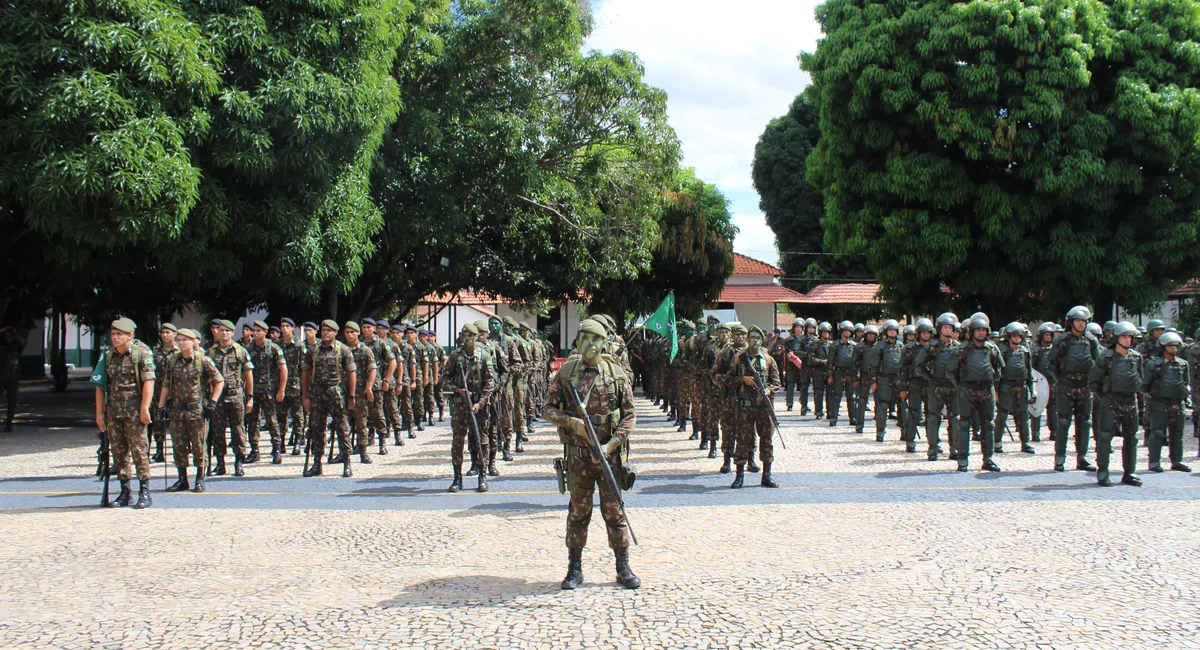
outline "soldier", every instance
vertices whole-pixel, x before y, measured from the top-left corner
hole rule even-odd
[[[429,374],[429,365],[424,344],[419,340],[418,329],[409,325],[406,329],[406,341],[412,351],[412,355],[415,372],[412,376],[413,382],[410,392],[410,401],[412,413],[412,421],[417,431],[424,431],[422,424],[424,413],[424,396]],[[410,427],[409,432],[410,439],[416,436]]]
[[[540,399],[541,388],[539,384],[542,370],[546,364],[545,351],[533,335],[533,327],[527,322],[522,322],[519,326],[520,334],[525,341],[531,354],[533,361],[526,378],[526,399],[523,411],[526,421],[526,431],[532,432],[537,411],[541,409],[534,404]],[[617,344],[615,332],[610,326],[608,347],[616,359],[620,355],[624,358],[626,374],[630,375],[631,371],[627,366],[627,356],[623,343]]]
[[[281,339],[281,329],[277,326],[271,326],[268,331],[268,338],[277,345],[278,345]]]
[[[805,320],[797,317],[793,322],[789,337],[779,337],[777,345],[779,349],[779,356],[775,358],[781,370],[784,383],[786,411],[791,411],[794,405],[796,388],[800,385],[802,369],[789,362],[789,357],[794,356],[800,360],[808,343],[805,333]],[[806,415],[807,395],[801,395],[801,415]]]
[[[303,407],[310,413],[309,443],[314,461],[311,469],[304,473],[305,477],[323,476],[322,459],[324,451],[326,423],[330,418],[344,464],[343,477],[351,477],[350,457],[351,451],[347,432],[346,411],[356,408],[357,369],[351,348],[337,340],[338,323],[328,319],[321,322],[320,330],[320,343],[310,346],[302,364],[301,390]]]
[[[218,318],[214,318],[209,322],[208,334],[202,347],[202,351],[216,344],[218,338],[217,334],[221,324],[222,319]]]
[[[713,379],[713,369],[722,350],[728,345],[730,330],[728,325],[717,322],[712,329],[713,333],[704,349],[699,356],[698,363],[703,372],[698,379],[703,388],[701,400],[704,405],[704,414],[705,420],[702,425],[703,437],[708,441],[709,451],[709,458],[716,458],[719,443],[722,400],[721,388]]]
[[[859,347],[859,377],[856,383],[855,405],[856,409],[853,415],[856,425],[856,433],[863,433],[865,424],[865,410],[870,393],[877,385],[879,366],[882,359],[882,345],[878,344],[879,332],[877,325],[865,325],[862,342]],[[882,441],[877,431],[877,441]]]
[[[251,324],[243,324],[242,329],[242,333],[240,343],[243,347],[248,349],[253,339],[253,329]]]
[[[514,417],[516,405],[514,382],[523,368],[523,359],[516,339],[505,333],[502,318],[490,315],[486,324],[490,339],[496,347],[499,361],[496,394],[495,398],[499,407],[499,418],[496,424],[499,430],[499,438],[502,445],[502,459],[508,461],[513,460],[510,450],[514,428],[519,425],[515,424]],[[519,436],[515,443],[515,451],[519,453],[525,451]]]
[[[417,369],[414,349],[408,343],[406,337],[407,328],[401,323],[394,323],[392,327],[392,340],[397,345],[398,361],[400,367],[398,371],[401,381],[397,391],[397,404],[401,422],[401,428],[406,434],[406,438],[414,438],[413,428],[412,393],[416,385],[416,375]],[[403,439],[398,431],[395,437],[396,445],[403,445]]]
[[[361,326],[353,321],[348,321],[343,328],[343,336],[353,357],[356,370],[361,376],[356,376],[355,390],[347,393],[352,396],[353,407],[347,409],[353,430],[353,439],[350,452],[359,454],[361,464],[372,464],[368,452],[368,423],[379,382],[376,360],[371,349],[360,340]],[[349,471],[349,458],[338,457],[333,462],[343,462]]]
[[[217,342],[208,351],[208,356],[212,359],[224,378],[225,386],[221,400],[210,424],[210,434],[213,440],[212,449],[218,463],[212,474],[223,476],[226,472],[224,457],[227,449],[225,432],[228,427],[233,442],[235,461],[235,476],[245,476],[243,464],[247,456],[247,443],[244,425],[246,412],[253,407],[254,366],[246,349],[232,340],[234,325],[230,320],[222,320],[217,330]]]
[[[1096,469],[1086,458],[1090,436],[1093,395],[1089,385],[1088,376],[1100,355],[1101,347],[1098,339],[1086,331],[1091,315],[1090,310],[1082,306],[1076,306],[1069,311],[1066,317],[1069,330],[1058,337],[1054,343],[1049,356],[1048,365],[1058,387],[1056,407],[1058,422],[1054,432],[1055,444],[1055,471],[1065,471],[1067,433],[1074,417],[1074,434],[1077,470],[1092,471]]]
[[[542,411],[544,418],[557,426],[560,439],[564,445],[571,495],[566,528],[566,544],[569,551],[568,573],[561,585],[562,589],[574,589],[582,584],[582,552],[586,544],[593,507],[593,494],[598,483],[600,491],[600,510],[606,525],[609,544],[616,555],[617,583],[629,589],[639,588],[641,582],[629,567],[628,549],[631,539],[628,526],[614,490],[603,478],[600,460],[592,457],[590,441],[582,415],[590,420],[615,474],[622,471],[628,459],[628,440],[636,421],[631,385],[620,363],[605,353],[607,335],[603,326],[595,320],[587,319],[581,322],[577,342],[579,357],[565,361],[551,384]],[[579,413],[568,397],[568,380],[576,387],[586,412]]]
[[[450,353],[441,381],[441,390],[452,391],[451,406],[451,418],[452,438],[451,457],[453,473],[453,481],[448,491],[453,493],[462,489],[462,471],[464,443],[473,437],[470,430],[474,427],[471,414],[478,415],[495,390],[495,380],[492,368],[488,363],[481,347],[476,344],[478,329],[468,322],[462,329],[462,346]],[[488,441],[482,430],[477,430],[479,448],[475,451],[482,465],[489,458]],[[487,492],[488,486],[485,471],[478,471],[477,492]],[[463,380],[464,374],[467,380],[465,386]]]
[[[4,428],[4,432],[11,432],[15,415],[17,395],[19,387],[21,353],[25,344],[25,340],[19,336],[14,327],[7,327],[0,330],[0,391],[6,395],[6,412]]]
[[[1043,322],[1038,328],[1038,337],[1037,344],[1032,351],[1032,358],[1033,368],[1043,375],[1046,379],[1049,391],[1049,396],[1046,419],[1047,424],[1053,439],[1053,429],[1057,422],[1056,410],[1056,386],[1050,368],[1049,359],[1055,332],[1054,324],[1050,322]],[[1032,418],[1031,433],[1032,442],[1041,442],[1041,432],[1042,416]]]
[[[164,323],[160,329],[160,343],[155,347],[153,352],[155,368],[160,369],[164,367],[167,360],[176,353],[175,339],[178,328],[171,323]],[[152,413],[152,429],[156,451],[150,459],[151,464],[165,462],[164,453],[165,438],[168,426],[168,422],[157,417],[153,417],[162,413]],[[152,404],[158,404],[160,395],[162,391],[162,381],[155,383],[155,393],[152,399]]]
[[[387,455],[386,438],[392,435],[397,446],[403,445],[402,433],[402,420],[399,405],[400,386],[405,382],[405,364],[401,347],[391,335],[393,331],[389,322],[383,319],[376,319],[375,335],[387,349],[396,366],[381,382],[381,396],[386,428],[381,434],[379,455]]]
[[[435,380],[432,385],[433,387],[433,402],[437,406],[439,415],[439,422],[444,422],[445,400],[440,385],[441,374],[448,357],[444,348],[438,344],[436,331],[427,331],[428,339],[427,343],[433,355],[433,364],[435,376]],[[432,413],[432,405],[429,412]]]
[[[425,388],[423,392],[423,411],[426,421],[432,426],[434,422],[432,416],[436,401],[434,393],[440,390],[440,372],[442,368],[440,361],[440,347],[432,342],[435,335],[433,331],[427,329],[418,331],[418,340],[424,347],[425,358],[428,369],[428,374],[425,378]]]
[[[900,378],[904,349],[904,343],[899,339],[900,327],[897,321],[890,319],[883,323],[883,339],[871,349],[876,353],[868,371],[876,377],[871,388],[875,395],[874,414],[877,442],[884,442],[889,411],[898,405],[898,425],[902,432],[902,439],[906,421],[906,413],[905,404],[900,399]]]
[[[1023,453],[1034,454],[1035,450],[1030,443],[1030,430],[1028,406],[1031,400],[1033,362],[1031,353],[1024,343],[1028,331],[1024,325],[1018,322],[1011,322],[1004,328],[1000,349],[1004,369],[1000,378],[998,394],[998,409],[994,428],[996,453],[1003,453],[1003,438],[1007,423],[1007,419],[1011,415],[1018,430]]]
[[[1190,473],[1192,469],[1183,463],[1184,402],[1189,395],[1190,371],[1188,362],[1178,356],[1183,341],[1178,333],[1166,332],[1157,341],[1159,355],[1152,358],[1146,366],[1142,392],[1147,395],[1150,427],[1149,440],[1149,471],[1160,473],[1164,471],[1161,465],[1161,452],[1164,444],[1169,444],[1170,470]]]
[[[508,373],[506,361],[498,343],[489,339],[490,326],[488,320],[481,319],[473,323],[476,330],[476,346],[481,349],[485,360],[491,370],[496,388],[488,398],[483,408],[479,411],[480,423],[488,437],[487,474],[492,477],[498,477],[499,473],[495,465],[495,456],[504,443],[501,420],[503,409],[501,388]],[[510,452],[505,446],[502,452],[502,459],[514,460]]]
[[[154,392],[155,368],[152,354],[148,348],[133,341],[132,335],[136,327],[131,319],[119,318],[111,323],[111,339],[113,347],[105,352],[104,363],[106,371],[105,387],[95,389],[95,418],[97,426],[107,435],[120,483],[120,495],[110,503],[110,507],[127,507],[131,499],[130,481],[131,477],[130,456],[135,466],[139,482],[139,495],[134,507],[140,509],[150,507],[149,481],[150,477],[149,449],[146,428],[151,422],[149,409]]]
[[[824,419],[831,391],[827,394],[828,383],[831,379],[829,362],[831,358],[832,346],[832,326],[827,322],[821,322],[818,327],[818,337],[812,340],[804,358],[804,365],[810,369],[812,381],[814,410],[816,419]]]
[[[809,390],[813,383],[813,376],[811,370],[802,363],[812,342],[818,338],[817,331],[818,322],[812,318],[807,318],[804,322],[804,334],[799,342],[790,339],[788,346],[790,351],[801,363],[797,378],[796,388],[799,394],[800,406],[800,415],[807,415],[809,411]]]
[[[926,318],[920,318],[915,326],[906,326],[905,331],[906,340],[910,335],[909,329],[913,338],[905,342],[901,360],[900,389],[900,398],[906,405],[907,418],[902,428],[907,453],[916,453],[916,440],[918,428],[922,423],[922,417],[928,408],[929,382],[916,372],[915,363],[917,357],[932,337],[934,328],[933,322]],[[941,449],[929,448],[929,454],[941,453]]]
[[[295,456],[301,453],[302,438],[305,430],[304,421],[304,413],[301,403],[300,387],[301,365],[305,352],[304,346],[295,340],[295,321],[286,317],[281,320],[279,328],[281,333],[279,345],[286,366],[286,382],[281,379],[280,383],[284,386],[284,400],[277,404],[277,417],[281,430],[281,439],[290,441],[292,447],[291,454]],[[290,436],[283,435],[290,427]]]
[[[185,491],[190,488],[187,469],[189,454],[196,469],[194,493],[204,492],[204,474],[207,463],[205,443],[207,430],[206,416],[215,412],[224,386],[224,379],[213,361],[198,350],[200,335],[192,329],[182,329],[176,333],[177,352],[164,362],[160,370],[163,385],[157,405],[162,419],[172,423],[171,430],[173,457],[179,479],[165,490],[169,492]]]
[[[721,409],[720,413],[722,442],[721,447],[724,458],[720,473],[731,473],[731,463],[736,450],[736,432],[738,428],[735,419],[734,401],[736,392],[726,380],[741,352],[745,349],[748,330],[742,323],[729,323],[730,341],[719,353],[710,371],[711,380],[719,389]]]
[[[1123,476],[1122,483],[1133,486],[1141,486],[1141,480],[1136,474],[1137,435],[1138,422],[1137,395],[1143,388],[1144,359],[1137,351],[1132,349],[1134,326],[1127,322],[1120,322],[1113,330],[1114,346],[1098,352],[1088,372],[1089,397],[1094,394],[1099,396],[1100,406],[1096,433],[1097,483],[1105,488],[1113,486],[1109,476],[1109,463],[1113,436],[1123,437],[1122,452]],[[1085,329],[1074,327],[1074,322],[1081,322],[1083,317],[1068,320],[1073,329],[1066,337]],[[1065,427],[1060,420],[1058,434],[1062,435],[1065,454]],[[1081,346],[1081,350],[1088,351],[1090,347]],[[1067,349],[1064,354],[1070,355],[1073,350]],[[1078,343],[1070,340],[1067,347]],[[1061,362],[1060,366],[1076,367]],[[1074,398],[1070,394],[1059,397]],[[1057,447],[1059,435],[1055,435]],[[1078,307],[1071,311],[1077,314]]]
[[[747,347],[733,358],[725,381],[735,398],[737,437],[735,447],[736,475],[730,488],[741,488],[743,484],[745,467],[751,456],[755,440],[759,443],[759,457],[762,462],[761,486],[772,488],[778,487],[771,474],[773,459],[773,423],[769,414],[770,401],[781,386],[778,368],[763,345],[765,336],[761,328],[754,326],[749,329],[747,336]],[[758,393],[754,372],[762,379],[765,401]]]
[[[939,338],[930,341],[919,351],[914,361],[914,373],[928,384],[925,428],[928,445],[928,460],[935,462],[942,451],[940,444],[939,431],[944,411],[947,422],[947,435],[951,460],[957,460],[956,446],[958,441],[958,404],[953,383],[953,373],[956,356],[953,352],[959,345],[955,337],[959,322],[955,314],[947,312],[939,316],[935,324]]]
[[[389,436],[385,411],[386,402],[390,395],[397,366],[397,361],[391,346],[386,344],[384,336],[377,336],[377,329],[380,329],[376,321],[370,318],[364,318],[361,326],[362,344],[370,350],[376,365],[376,377],[371,383],[373,399],[368,400],[367,413],[367,422],[371,430],[378,436],[379,455],[387,455],[386,441]],[[361,455],[366,456],[366,446],[372,443],[371,433],[369,433]]]
[[[957,452],[958,472],[968,471],[970,443],[969,432],[973,421],[979,423],[981,448],[983,457],[982,470],[999,472],[1000,468],[993,460],[995,441],[994,420],[996,416],[996,402],[995,385],[1003,375],[1004,365],[999,348],[990,339],[990,323],[985,314],[972,315],[966,324],[967,340],[957,347],[957,362],[953,370],[954,383],[959,403],[959,421]]]
[[[259,462],[259,431],[260,421],[265,418],[272,446],[272,464],[281,464],[285,441],[281,435],[277,415],[277,406],[284,401],[286,384],[288,379],[286,360],[282,350],[277,344],[267,338],[268,325],[259,319],[252,324],[252,340],[247,350],[254,368],[253,391],[253,400],[247,407],[248,435],[251,452],[245,463],[250,464]]]
[[[1192,412],[1193,436],[1200,439],[1200,342],[1200,327],[1195,331],[1193,343],[1187,347],[1184,355],[1189,365],[1190,377]]]
[[[852,425],[861,433],[861,429],[856,421],[855,393],[858,382],[858,372],[860,352],[859,346],[853,339],[855,328],[853,323],[847,320],[839,324],[839,340],[833,343],[830,350],[829,364],[832,368],[832,373],[827,380],[830,392],[828,408],[829,426],[837,426],[843,394],[846,398],[847,413]]]

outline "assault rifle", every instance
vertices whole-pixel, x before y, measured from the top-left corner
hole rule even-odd
[[[468,385],[465,365],[461,362],[463,357],[459,357],[458,367],[463,390],[466,396],[467,410],[470,417],[471,427],[468,431],[473,450],[478,455],[479,463],[479,473],[481,477],[486,473],[488,460],[485,456],[482,445],[482,435],[474,409],[474,402]],[[483,490],[482,477],[480,486]]]

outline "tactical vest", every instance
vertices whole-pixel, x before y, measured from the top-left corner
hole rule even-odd
[[[833,364],[836,369],[843,370],[853,368],[856,349],[854,343],[843,343],[839,342],[835,344]]]
[[[1140,356],[1134,350],[1124,356],[1118,354],[1114,351],[1109,350],[1104,353],[1110,364],[1107,383],[1110,392],[1120,394],[1134,394],[1140,392],[1141,388]]]
[[[995,348],[986,344],[982,348],[970,343],[960,346],[959,360],[962,365],[961,370],[962,381],[977,383],[981,382],[992,383],[996,378],[996,370],[992,363],[993,357],[996,353]]]
[[[1019,346],[1015,349],[1004,346],[1002,348],[1005,365],[1003,372],[1003,380],[1007,382],[1016,383],[1025,383],[1030,375],[1029,361],[1029,352],[1023,347]]]
[[[878,340],[874,345],[864,346],[862,350],[860,362],[860,369],[863,373],[870,374],[879,372],[880,364],[884,351],[884,344]]]
[[[898,375],[901,369],[904,347],[897,342],[896,344],[890,344],[884,343],[882,347],[880,368],[883,375]]]
[[[1169,362],[1165,358],[1156,360],[1158,377],[1152,397],[1166,399],[1186,399],[1188,390],[1188,376],[1187,366],[1179,361]]]
[[[802,354],[807,349],[809,341],[807,336],[801,336],[797,337],[793,337],[788,343],[788,349],[792,352],[798,355]]]
[[[954,351],[959,345],[953,341],[946,343],[936,341],[931,350],[933,357],[932,370],[931,374],[934,378],[949,381],[954,369],[955,359]]]
[[[1060,361],[1061,373],[1088,373],[1095,364],[1090,341],[1088,337],[1077,337],[1073,335],[1067,335],[1060,342],[1065,348]]]

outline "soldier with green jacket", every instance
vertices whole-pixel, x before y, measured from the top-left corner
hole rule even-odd
[[[859,377],[856,384],[855,405],[856,411],[852,414],[852,418],[856,424],[856,433],[863,433],[865,425],[865,411],[868,399],[877,386],[877,382],[882,358],[882,347],[879,343],[879,331],[877,326],[871,324],[864,326],[864,335],[859,347]],[[882,437],[877,433],[877,441],[882,441]]]
[[[448,491],[453,493],[462,489],[462,466],[464,458],[463,450],[466,442],[478,434],[478,446],[472,455],[478,457],[481,465],[490,457],[488,439],[484,431],[472,431],[475,425],[472,421],[472,413],[477,420],[495,390],[495,379],[492,367],[485,356],[483,348],[477,344],[478,329],[468,322],[461,331],[461,346],[450,354],[441,379],[441,389],[452,393],[451,402],[451,421],[452,439],[451,454],[453,481]],[[485,471],[477,471],[478,479],[477,492],[485,492],[489,489]]]
[[[424,397],[430,374],[429,362],[424,344],[419,340],[419,333],[415,327],[409,326],[406,330],[406,340],[412,352],[415,369],[410,399],[412,414],[412,421],[417,431],[423,431],[424,409],[425,401]],[[409,438],[413,437],[412,429],[409,428]]]
[[[919,350],[914,362],[914,373],[927,383],[927,404],[925,414],[925,426],[928,445],[928,460],[935,462],[942,451],[939,435],[941,421],[945,418],[947,422],[947,439],[950,449],[950,460],[957,460],[959,402],[954,385],[953,373],[957,359],[956,351],[959,343],[955,336],[960,323],[955,313],[947,312],[940,315],[935,324],[938,337],[929,341]]]
[[[254,369],[254,379],[253,383],[254,397],[253,404],[247,409],[248,435],[251,452],[245,463],[255,463],[260,460],[259,447],[259,421],[265,417],[272,445],[272,464],[280,464],[285,442],[280,432],[276,405],[284,401],[286,384],[288,379],[286,361],[282,349],[267,337],[269,327],[263,320],[252,323],[252,341],[247,349]]]
[[[1055,442],[1054,471],[1065,471],[1067,433],[1074,422],[1076,470],[1091,471],[1096,468],[1086,459],[1091,431],[1093,404],[1093,395],[1089,380],[1091,370],[1100,356],[1101,348],[1100,341],[1086,330],[1092,313],[1086,307],[1076,306],[1066,314],[1068,329],[1055,340],[1050,352],[1048,363],[1057,388],[1057,402],[1056,406],[1058,421],[1054,434]]]
[[[872,389],[874,396],[874,415],[877,441],[884,442],[889,411],[893,408],[897,408],[897,417],[902,439],[907,418],[906,407],[900,396],[904,343],[899,339],[900,327],[897,321],[889,319],[882,325],[883,337],[873,348],[870,372],[874,378]]]
[[[282,318],[279,326],[281,333],[279,346],[282,351],[286,369],[286,382],[281,382],[284,386],[284,400],[276,405],[277,419],[280,425],[281,437],[291,445],[291,455],[300,455],[305,433],[305,416],[301,402],[300,387],[301,365],[305,352],[303,342],[297,340],[295,334],[296,323],[292,318]]]
[[[354,359],[357,375],[356,389],[347,394],[353,395],[354,406],[347,409],[348,413],[352,415],[353,439],[351,446],[351,453],[358,453],[361,464],[372,464],[368,452],[368,426],[371,415],[371,406],[375,401],[379,385],[378,366],[372,350],[361,341],[361,326],[353,321],[348,321],[343,328],[343,336]],[[350,466],[349,458],[342,458],[348,472]]]
[[[246,349],[233,340],[234,324],[228,320],[221,320],[217,332],[217,341],[206,354],[213,360],[226,382],[221,399],[210,423],[210,434],[213,440],[212,449],[217,461],[213,474],[222,475],[226,474],[225,455],[227,450],[226,429],[230,429],[230,438],[234,446],[235,476],[245,476],[243,465],[248,455],[248,448],[245,431],[245,412],[254,407],[254,366]]]
[[[828,415],[829,426],[837,426],[843,394],[846,399],[848,416],[852,425],[858,426],[856,419],[855,393],[859,380],[860,345],[854,341],[855,327],[849,320],[839,323],[839,339],[833,343],[830,350],[829,365],[832,372],[827,379],[830,392]]]
[[[370,350],[376,365],[376,376],[372,383],[373,399],[369,401],[367,408],[367,418],[368,432],[363,451],[378,438],[379,455],[387,455],[386,443],[389,433],[385,411],[387,399],[390,397],[397,366],[397,361],[391,346],[386,343],[386,335],[379,335],[380,328],[374,319],[364,318],[361,324],[361,343]]]
[[[1136,474],[1138,414],[1137,397],[1143,386],[1143,357],[1135,350],[1131,349],[1136,328],[1131,323],[1121,322],[1113,329],[1114,347],[1101,351],[1088,373],[1089,393],[1099,396],[1100,407],[1096,430],[1097,482],[1104,487],[1113,486],[1109,476],[1109,459],[1113,437],[1123,437],[1122,451],[1123,483],[1133,486],[1141,486],[1141,480]]]
[[[178,351],[174,340],[179,329],[172,323],[164,323],[160,329],[160,344],[154,348],[154,362],[156,368],[163,368],[168,359]],[[151,428],[154,436],[155,452],[149,462],[158,463],[165,462],[164,451],[165,440],[169,423],[164,419],[157,417],[158,413],[152,413],[153,422]],[[157,405],[162,391],[162,382],[156,382],[152,403]]]
[[[1012,322],[1005,327],[1002,337],[1001,354],[1004,370],[1000,378],[998,389],[998,407],[994,429],[996,453],[1003,453],[1003,438],[1009,415],[1013,418],[1014,426],[1018,429],[1022,452],[1030,454],[1036,453],[1030,443],[1029,406],[1033,382],[1032,371],[1032,355],[1024,343],[1028,329],[1020,322]]]
[[[302,364],[302,402],[306,411],[310,413],[310,444],[314,462],[304,477],[323,476],[322,462],[327,421],[332,420],[334,436],[344,463],[343,478],[352,476],[350,465],[351,451],[346,422],[346,412],[355,410],[358,385],[357,367],[350,347],[337,340],[339,328],[335,321],[328,319],[320,323],[320,342],[309,347],[307,354]]]
[[[178,475],[177,481],[166,489],[167,493],[190,489],[187,470],[189,455],[195,468],[195,493],[204,492],[204,474],[207,463],[206,452],[207,423],[204,418],[205,414],[214,412],[224,386],[224,379],[212,360],[199,352],[200,336],[194,329],[177,330],[178,350],[158,370],[163,385],[157,405],[161,412],[166,411],[170,422],[174,462]]]
[[[111,507],[128,506],[131,499],[131,456],[139,481],[139,493],[135,508],[142,509],[150,506],[149,484],[150,476],[149,449],[146,428],[151,422],[150,409],[154,393],[155,369],[152,352],[145,346],[135,341],[132,336],[136,327],[131,319],[120,318],[112,322],[110,334],[113,347],[105,353],[104,364],[106,372],[104,389],[97,387],[95,391],[95,416],[97,427],[107,435],[120,485],[120,495],[110,503]]]
[[[1184,403],[1189,394],[1191,370],[1188,362],[1179,356],[1183,341],[1178,333],[1168,332],[1159,337],[1157,342],[1159,354],[1151,358],[1146,365],[1142,390],[1147,397],[1150,431],[1148,436],[1149,456],[1149,470],[1153,472],[1163,472],[1161,461],[1162,448],[1165,443],[1169,446],[1170,470],[1190,473],[1191,468],[1183,463]]]
[[[970,442],[969,433],[972,421],[979,423],[981,448],[983,459],[982,469],[994,472],[1001,471],[993,459],[995,440],[994,426],[996,397],[995,386],[1004,374],[1004,363],[999,349],[990,339],[990,323],[985,314],[975,314],[966,323],[968,339],[957,348],[957,358],[953,371],[954,382],[959,405],[959,420],[957,452],[958,471],[965,473],[968,469]]]

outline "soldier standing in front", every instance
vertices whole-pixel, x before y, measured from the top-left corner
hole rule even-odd
[[[743,484],[745,467],[753,452],[754,443],[757,438],[762,466],[761,486],[774,488],[779,486],[771,476],[773,460],[773,423],[768,410],[774,394],[781,386],[778,369],[768,351],[762,347],[765,337],[762,328],[752,326],[747,335],[747,348],[734,358],[726,379],[726,384],[733,390],[739,411],[737,423],[737,438],[735,448],[736,476],[730,488],[741,488]],[[756,383],[755,372],[763,383],[761,387]]]
[[[462,468],[465,442],[474,438],[479,442],[475,450],[479,463],[477,492],[488,491],[486,464],[489,457],[489,442],[483,430],[475,430],[479,412],[494,392],[496,386],[493,371],[476,339],[479,331],[473,324],[468,323],[463,327],[460,347],[450,354],[442,374],[440,389],[452,392],[451,407],[452,446],[451,453],[453,480],[448,491],[453,493],[462,489]],[[472,423],[472,414],[476,414],[476,422]],[[465,375],[466,384],[462,383]]]
[[[1122,462],[1124,473],[1122,483],[1136,487],[1143,484],[1136,473],[1138,415],[1137,398],[1143,386],[1143,359],[1139,353],[1131,348],[1136,327],[1127,322],[1120,322],[1113,329],[1114,345],[1100,353],[1088,372],[1089,395],[1096,394],[1100,399],[1099,417],[1096,429],[1097,483],[1105,488],[1113,486],[1109,476],[1109,462],[1113,437],[1122,437]],[[1060,420],[1060,429],[1056,431],[1056,445],[1060,436],[1065,448],[1065,427]],[[1066,395],[1068,400],[1074,396]]]
[[[1162,447],[1167,443],[1169,450],[1170,470],[1191,473],[1191,468],[1183,463],[1183,441],[1185,412],[1184,403],[1189,393],[1190,370],[1188,362],[1179,356],[1182,340],[1179,334],[1168,331],[1157,340],[1158,355],[1148,360],[1146,364],[1143,391],[1147,397],[1150,430],[1148,436],[1149,458],[1149,471],[1160,473],[1164,471],[1161,462]]]
[[[225,457],[227,446],[225,431],[228,426],[234,448],[235,466],[235,476],[244,476],[243,464],[248,453],[244,425],[246,410],[253,407],[253,366],[248,353],[241,345],[233,341],[234,324],[228,320],[221,320],[217,330],[217,343],[208,350],[207,356],[211,358],[224,377],[225,387],[221,400],[210,424],[210,433],[213,438],[213,452],[218,463],[212,474],[221,475],[226,474]]]
[[[139,496],[134,507],[140,509],[150,507],[149,484],[150,474],[149,449],[146,428],[151,422],[149,410],[154,392],[155,369],[152,355],[148,349],[133,342],[134,322],[126,317],[112,322],[110,335],[113,347],[105,353],[106,383],[105,389],[95,388],[95,421],[101,431],[107,434],[120,484],[120,495],[110,503],[110,507],[128,506],[131,499],[130,481],[131,477],[130,456],[135,466],[139,482]]]
[[[336,339],[339,327],[335,321],[327,319],[322,322],[320,328],[320,343],[310,346],[302,364],[301,390],[304,409],[310,414],[309,443],[314,461],[313,465],[303,476],[310,477],[323,475],[322,460],[324,451],[326,423],[330,418],[344,464],[343,477],[352,477],[350,462],[351,453],[346,426],[346,411],[354,409],[356,405],[354,395],[357,388],[357,373],[354,358],[350,348]]]
[[[205,415],[213,413],[224,387],[224,379],[211,359],[198,352],[200,333],[184,328],[176,333],[178,352],[165,362],[159,370],[163,385],[158,403],[159,411],[166,411],[169,402],[169,420],[172,424],[171,431],[173,458],[178,474],[178,480],[166,489],[167,493],[189,490],[187,467],[189,454],[196,469],[194,493],[204,492],[204,473],[207,462],[205,441],[207,430]]]

